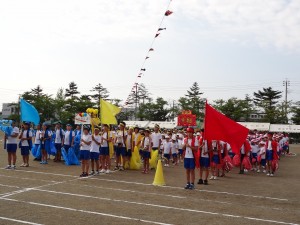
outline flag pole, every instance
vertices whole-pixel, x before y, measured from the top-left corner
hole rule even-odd
[[[207,140],[205,138],[206,134],[205,136],[206,132],[206,121],[205,123],[206,119],[206,117],[207,109],[206,111],[207,107],[207,98],[205,102],[204,118],[203,123],[204,131],[203,140]]]

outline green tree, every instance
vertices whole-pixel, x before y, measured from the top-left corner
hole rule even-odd
[[[40,120],[41,122],[50,120],[54,118],[54,112],[53,108],[54,104],[53,100],[50,95],[43,93],[43,89],[42,89],[39,84],[37,87],[25,92],[21,95],[22,98],[30,103],[36,108],[40,115]]]
[[[300,125],[300,101],[296,102],[294,105],[294,107],[293,105],[291,109],[292,115],[291,119],[294,124]]]
[[[196,82],[194,82],[192,86],[191,86],[189,90],[187,90],[187,94],[183,97],[179,98],[178,103],[179,101],[180,108],[183,110],[191,110],[193,114],[197,115],[197,119],[203,118],[204,114],[205,99],[200,98],[203,94],[203,92],[200,92],[200,88],[198,83]]]
[[[167,114],[168,116],[169,111],[167,108],[167,101],[160,97],[159,96],[153,104],[153,102],[149,102],[144,104],[141,104],[139,108],[138,114],[137,114],[141,121],[142,120],[163,121],[165,121],[167,120]]]
[[[276,119],[278,112],[276,108],[276,104],[278,103],[278,98],[279,100],[282,96],[282,93],[283,92],[274,90],[270,87],[266,88],[263,88],[262,92],[260,89],[258,92],[254,92],[253,94],[254,96],[253,102],[254,100],[255,105],[263,109],[265,114],[266,114],[265,119],[266,122],[275,123],[279,122]]]
[[[244,117],[245,113],[245,107],[244,109],[245,102],[242,100],[235,98],[231,98],[226,101],[222,100],[223,99],[215,101],[215,105],[214,106],[217,110],[221,111],[224,115],[232,119],[232,120],[239,121]]]
[[[109,91],[104,87],[103,87],[101,83],[99,83],[94,87],[92,88],[91,92],[96,93],[91,95],[91,96],[94,101],[95,102],[97,107],[100,113],[100,99],[107,100],[109,96]]]
[[[66,89],[65,96],[66,98],[71,97],[69,98],[73,99],[77,98],[77,95],[81,93],[78,90],[77,84],[73,81],[69,83],[69,88]]]

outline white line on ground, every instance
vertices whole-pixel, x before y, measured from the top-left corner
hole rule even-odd
[[[174,225],[172,224],[165,223],[153,221],[140,219],[131,217],[114,215],[115,214],[110,214],[92,211],[83,210],[72,208],[65,207],[53,205],[45,204],[34,202],[21,201],[12,199],[2,198],[0,196],[0,199],[4,200],[9,201],[19,202],[33,205],[42,206],[46,207],[51,208],[61,209],[71,211],[84,213],[98,215],[115,218],[119,219],[135,221],[153,224],[162,225]]]
[[[1,177],[6,177],[15,179],[28,180],[38,181],[47,182],[56,182],[58,181],[48,180],[37,179],[31,178],[26,178],[22,177],[12,176],[4,175],[0,174]]]
[[[42,224],[31,222],[26,221],[22,220],[12,219],[13,218],[1,217],[0,215],[0,219],[10,221],[16,222],[24,224],[37,225],[42,225]]]
[[[236,193],[228,192],[217,191],[209,190],[201,190],[195,189],[195,191],[206,192],[218,194],[223,194],[239,196],[255,198],[267,199],[271,200],[284,201],[290,201],[287,199],[277,198],[265,196],[252,195]],[[133,184],[147,186],[152,186],[152,184],[149,184],[137,182],[127,181],[120,180],[106,179],[97,177],[88,177],[88,179],[98,180],[102,180],[112,182],[124,183],[129,184]],[[77,177],[79,176],[75,176],[63,174],[50,173],[42,172],[27,170],[14,170],[17,172],[24,172],[41,174],[45,174],[58,176],[73,177]],[[159,186],[157,187],[167,188],[178,189],[182,189],[181,187],[167,186]],[[106,176],[104,175],[103,175],[101,176]]]
[[[87,198],[102,200],[106,201],[117,202],[125,203],[130,204],[148,206],[157,208],[161,208],[168,209],[182,211],[200,213],[204,214],[217,215],[227,217],[239,218],[251,220],[255,220],[265,222],[267,222],[279,224],[294,225],[298,225],[298,224],[280,221],[265,219],[248,217],[246,216],[242,216],[230,214],[221,213],[206,211],[193,209],[174,207],[170,206],[153,204],[149,203],[142,202],[138,202],[123,200],[118,199],[106,198],[99,197],[86,195],[81,194],[77,194],[65,192],[61,192],[48,190],[38,189],[40,188],[34,188],[33,190],[49,193],[50,193],[73,196]]]
[[[9,185],[4,184],[0,184],[0,186],[4,187],[15,188],[19,188],[21,187]]]

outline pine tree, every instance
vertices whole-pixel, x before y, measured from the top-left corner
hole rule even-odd
[[[90,95],[94,100],[97,107],[100,113],[100,99],[107,100],[107,99],[109,96],[109,92],[106,88],[101,85],[101,83],[99,83],[94,87],[92,88],[91,92],[94,92],[95,94]]]
[[[69,97],[73,99],[73,98],[77,98],[77,96],[75,95],[80,94],[80,91],[79,93],[77,85],[73,80],[70,84],[69,82],[69,88],[66,89],[65,97]]]

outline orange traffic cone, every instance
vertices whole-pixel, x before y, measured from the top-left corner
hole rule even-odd
[[[163,173],[163,169],[161,160],[159,158],[157,165],[157,167],[153,183],[153,185],[158,186],[162,186],[166,185],[165,182]]]

